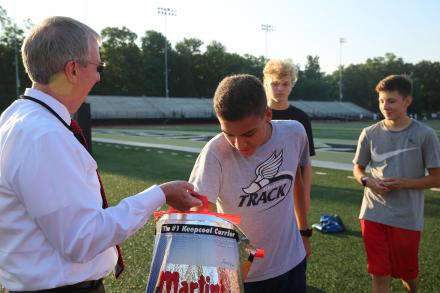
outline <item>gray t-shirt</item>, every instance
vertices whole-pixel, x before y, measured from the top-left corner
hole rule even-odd
[[[366,167],[369,163],[372,178],[419,178],[425,176],[426,169],[440,167],[440,145],[436,134],[432,129],[414,119],[408,127],[400,131],[390,131],[382,121],[364,129],[360,134],[356,154],[352,163]],[[424,194],[422,189],[403,189],[390,191],[383,196],[376,194],[369,188],[365,188],[364,195],[359,218],[405,229],[422,231],[423,225],[424,201]]]
[[[302,261],[305,257],[305,252],[294,214],[293,188],[297,166],[304,166],[309,163],[309,155],[307,135],[302,125],[296,121],[272,121],[273,131],[270,139],[258,148],[252,156],[244,157],[228,143],[223,134],[219,134],[209,141],[200,154],[193,169],[189,181],[195,185],[195,190],[209,197],[209,201],[217,204],[217,211],[241,216],[240,227],[256,248],[261,248],[265,250],[265,258],[255,258],[245,282],[251,282],[265,280],[278,276],[290,270]]]

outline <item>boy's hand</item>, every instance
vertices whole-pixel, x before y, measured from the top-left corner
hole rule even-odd
[[[405,180],[397,178],[386,178],[382,180],[384,186],[391,190],[395,190],[405,188]]]
[[[304,246],[306,253],[306,257],[309,257],[311,254],[311,250],[310,246],[309,237],[302,236],[302,238]]]
[[[387,192],[391,190],[385,183],[384,180],[377,179],[373,178],[369,178],[367,182],[367,183],[366,187],[370,188],[374,192],[381,195],[385,195]]]

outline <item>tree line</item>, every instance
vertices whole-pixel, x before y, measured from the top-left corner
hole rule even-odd
[[[101,82],[96,85],[90,94],[95,95],[146,96],[165,97],[165,64],[164,59],[166,46],[168,65],[168,81],[169,95],[173,97],[196,97],[211,98],[219,81],[227,75],[238,73],[252,74],[261,78],[266,59],[262,56],[243,55],[227,52],[226,47],[218,41],[212,41],[204,47],[204,42],[196,38],[184,38],[173,46],[160,31],[147,30],[141,38],[125,27],[107,27],[101,31],[102,40],[101,59],[108,65],[101,77]],[[342,83],[343,101],[350,101],[377,113],[377,96],[374,89],[378,81],[389,74],[409,74],[414,82],[414,94],[415,99],[410,111],[415,113],[440,112],[440,62],[422,61],[414,65],[389,52],[383,56],[371,58],[360,64],[352,64],[342,68]],[[32,84],[24,71],[19,51],[24,37],[24,30],[8,17],[6,12],[0,5],[0,73],[0,110],[2,110],[15,99],[17,90],[21,93]],[[304,68],[298,68],[298,81],[289,98],[293,100],[318,101],[339,101],[339,69],[328,75],[321,71],[318,56],[308,56]],[[16,67],[15,58],[18,54],[18,77],[20,84],[18,90],[16,84]],[[31,26],[29,22],[26,29]]]

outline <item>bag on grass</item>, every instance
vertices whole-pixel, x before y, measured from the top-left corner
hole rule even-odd
[[[341,219],[337,214],[333,215],[327,214],[325,214],[320,217],[320,223],[313,224],[312,227],[324,233],[334,233],[346,231],[343,223]]]

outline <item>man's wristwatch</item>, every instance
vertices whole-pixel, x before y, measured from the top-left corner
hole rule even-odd
[[[367,182],[369,178],[368,176],[364,176],[362,177],[361,178],[361,182],[364,187],[366,187],[367,183]]]
[[[312,234],[313,230],[309,228],[308,229],[300,230],[300,232],[301,236],[306,237],[308,238],[312,236]]]

